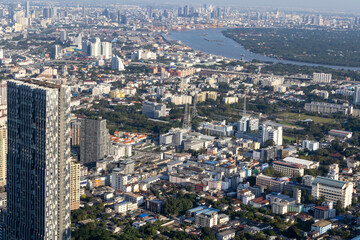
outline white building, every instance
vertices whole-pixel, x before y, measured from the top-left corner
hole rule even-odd
[[[343,207],[347,208],[345,207],[351,206],[353,194],[354,186],[352,182],[346,182],[318,176],[319,177],[316,177],[312,184],[312,196],[317,199],[318,199],[323,196],[324,196],[326,201],[330,201],[336,203],[337,201],[341,201]]]
[[[332,79],[332,74],[318,73],[313,73],[313,82],[318,83],[330,83]]]
[[[101,56],[106,59],[110,59],[112,56],[112,44],[109,42],[102,42],[101,45]]]
[[[264,123],[262,126],[262,133],[261,131],[262,137],[262,141],[263,145],[266,141],[270,140],[273,140],[275,144],[275,145],[280,146],[283,144],[283,130],[282,126],[270,123]]]
[[[302,143],[302,147],[305,149],[307,149],[311,151],[315,151],[319,149],[320,145],[320,143],[316,141],[306,140],[305,139]]]
[[[138,208],[138,204],[137,203],[133,203],[125,201],[124,201],[120,203],[115,205],[114,209],[116,213],[120,213],[122,214],[127,213],[127,212],[136,210]]]
[[[125,69],[124,65],[120,57],[116,56],[113,56],[111,62],[111,69],[113,70],[124,71]]]
[[[205,213],[197,214],[195,217],[195,221],[196,225],[203,227],[208,227],[212,228],[212,227],[217,225],[218,221],[218,213],[216,212],[213,212],[209,213]]]
[[[319,167],[319,163],[317,162],[315,162],[298,158],[292,157],[287,157],[282,161],[289,163],[293,163],[302,165],[306,168],[304,169],[314,169]]]

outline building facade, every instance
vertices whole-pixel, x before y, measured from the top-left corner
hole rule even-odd
[[[80,162],[83,164],[89,163],[93,163],[103,158],[109,154],[110,146],[110,138],[108,129],[106,127],[106,120],[88,119],[83,119],[81,123],[80,144]]]
[[[326,201],[337,203],[337,201],[341,201],[342,206],[345,208],[349,206],[351,206],[352,202],[353,190],[354,186],[352,182],[346,182],[318,176],[319,177],[316,177],[312,184],[312,196],[318,199],[323,196],[324,196]]]
[[[79,209],[80,205],[80,163],[77,162],[73,160],[71,161],[70,174],[70,209],[73,210]]]
[[[8,81],[8,88],[8,131],[8,140],[7,197],[7,210],[5,222],[6,239],[13,240],[22,239],[26,240],[35,239],[70,239],[71,232],[70,225],[70,99],[71,93],[69,88],[40,81]]]

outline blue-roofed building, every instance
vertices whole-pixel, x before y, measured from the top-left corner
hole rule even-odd
[[[144,213],[137,216],[140,218],[146,218],[150,215],[148,214]]]
[[[192,209],[187,210],[187,211],[186,215],[189,217],[192,217],[194,213],[201,210],[209,208],[206,206],[200,206]]]

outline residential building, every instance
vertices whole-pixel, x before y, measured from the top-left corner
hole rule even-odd
[[[229,125],[226,125],[226,121],[221,121],[223,122],[214,122],[210,123],[204,122],[202,124],[201,130],[203,134],[214,136],[224,137],[228,137],[234,135],[233,126]]]
[[[7,164],[8,140],[8,133],[7,124],[4,120],[4,122],[0,122],[0,187],[4,187],[6,185],[7,173]]]
[[[70,208],[71,210],[75,210],[79,208],[80,206],[80,163],[76,162],[77,161],[73,159],[71,162],[70,167]]]
[[[256,185],[262,186],[266,188],[266,187],[270,187],[271,190],[277,192],[282,192],[284,188],[285,183],[288,182],[289,179],[284,177],[285,178],[275,178],[261,174],[256,177]]]
[[[332,74],[318,73],[313,73],[313,82],[316,83],[331,83],[332,78]]]
[[[80,162],[83,164],[96,162],[96,161],[101,159],[108,155],[110,150],[110,137],[108,129],[106,127],[106,120],[88,119],[87,117],[86,119],[82,119],[81,123],[80,144]]]
[[[272,203],[272,212],[275,214],[286,214],[288,212],[288,208],[289,202],[285,201],[281,201],[283,202],[276,202]]]
[[[203,227],[208,227],[212,228],[212,227],[217,225],[218,219],[218,213],[216,212],[205,213],[207,212],[203,213],[201,213],[196,215],[195,217],[195,221],[196,225]]]
[[[336,217],[336,209],[333,208],[333,202],[329,202],[327,205],[317,206],[315,207],[314,216],[317,219],[332,219]]]
[[[235,234],[236,232],[234,230],[230,229],[228,230],[227,230],[217,233],[216,238],[216,240],[231,240],[235,238]]]
[[[56,239],[60,240],[64,239],[69,240],[71,234],[70,223],[70,99],[71,95],[70,88],[41,81],[27,80],[29,81],[8,81],[8,132],[7,201],[7,208],[5,224],[6,238],[10,240],[24,239],[25,240],[36,239],[41,240]]]
[[[329,221],[325,220],[321,220],[316,222],[311,226],[311,231],[318,231],[320,234],[321,235],[325,233],[330,230],[331,230],[332,226],[332,223]]]
[[[113,56],[111,62],[111,68],[112,70],[123,71],[125,70],[125,67],[120,57],[116,56]]]
[[[278,161],[274,161],[273,164],[273,166],[274,170],[279,172],[285,175],[285,176],[289,176],[293,177],[300,176],[300,177],[304,175],[304,168],[302,165],[294,163],[290,163]]]
[[[276,144],[274,145],[281,146],[283,143],[283,130],[282,126],[269,122],[265,122],[262,126],[261,131],[262,144],[264,144],[266,141],[271,140]]]
[[[326,201],[330,201],[336,203],[340,200],[342,205],[345,208],[349,206],[351,206],[352,200],[353,190],[354,186],[352,182],[346,182],[332,179],[324,177],[319,176],[317,177],[316,177],[312,184],[312,196],[317,199],[318,199],[323,196],[323,198],[324,196]]]
[[[315,151],[319,149],[320,143],[316,141],[306,140],[305,139],[302,143],[302,147],[305,149],[308,149],[310,151]]]
[[[80,139],[81,127],[81,123],[80,121],[76,121],[71,123],[71,145],[74,146],[80,146]]]
[[[353,112],[353,106],[351,106],[347,104],[337,104],[322,102],[314,102],[313,100],[313,102],[305,104],[305,110],[310,112],[314,112],[322,114],[326,114],[341,113],[347,115],[349,114],[350,116]]]
[[[355,88],[354,92],[353,103],[355,105],[356,105],[360,104],[360,87],[358,84]]]

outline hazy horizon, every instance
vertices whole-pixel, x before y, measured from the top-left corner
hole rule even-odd
[[[179,5],[177,6],[186,5],[190,5],[211,4],[225,6],[249,7],[274,8],[282,8],[311,9],[318,11],[350,12],[354,13],[358,12],[360,15],[360,4],[359,0],[346,0],[342,1],[328,0],[263,0],[229,0],[225,1],[221,0],[199,0],[195,2],[190,0],[185,0],[181,1],[175,0],[104,0],[105,2],[114,3],[124,4],[155,5]],[[98,3],[98,0],[81,0],[76,2],[80,4],[86,2],[91,2]],[[61,2],[65,3],[70,2],[74,3],[73,0],[61,0],[63,1],[55,0],[51,0],[49,1]],[[2,2],[8,2],[7,0]]]

